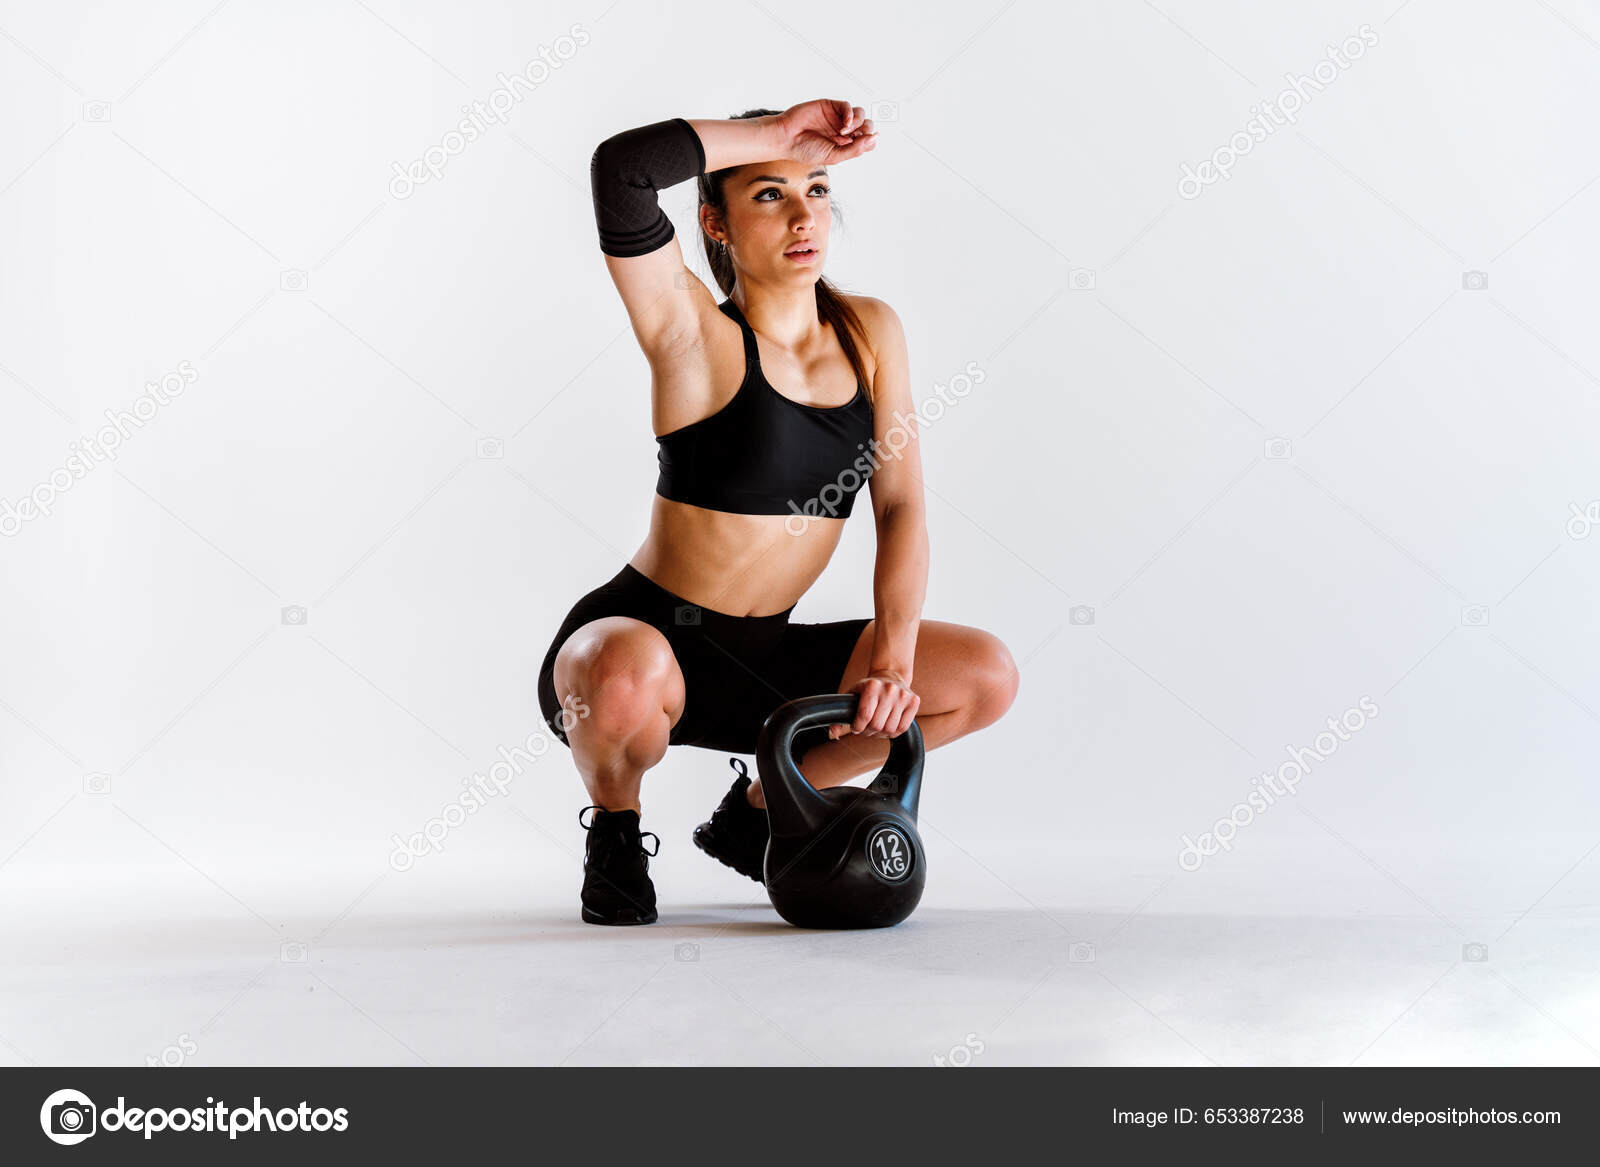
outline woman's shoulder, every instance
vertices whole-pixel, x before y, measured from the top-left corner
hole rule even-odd
[[[841,293],[841,297],[856,314],[865,332],[868,345],[875,355],[882,350],[884,342],[904,337],[900,317],[891,306],[879,298],[863,295]]]

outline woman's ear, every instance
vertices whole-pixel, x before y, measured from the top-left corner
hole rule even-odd
[[[721,241],[725,233],[725,226],[720,217],[710,207],[704,207],[699,217],[700,225],[703,233],[714,242]]]

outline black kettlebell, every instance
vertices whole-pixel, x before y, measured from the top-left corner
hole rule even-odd
[[[925,751],[920,727],[914,721],[905,733],[891,740],[887,763],[868,788],[842,786],[819,791],[807,782],[795,764],[791,743],[800,730],[853,721],[859,701],[858,694],[826,694],[795,699],[782,705],[765,720],[759,735],[755,757],[768,811],[771,834],[764,861],[765,884],[774,907],[785,920],[798,927],[826,929],[870,928],[896,925],[910,915],[921,899],[926,877],[926,853],[915,825]]]

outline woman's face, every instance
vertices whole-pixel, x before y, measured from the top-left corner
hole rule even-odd
[[[798,161],[772,161],[740,167],[727,179],[724,189],[727,211],[719,236],[726,241],[737,268],[755,282],[814,283],[822,271],[831,226],[830,179],[824,166]]]

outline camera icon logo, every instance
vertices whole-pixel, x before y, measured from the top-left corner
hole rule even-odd
[[[701,622],[701,609],[695,605],[679,605],[675,611],[675,623],[679,626],[699,626]]]
[[[308,610],[302,605],[290,605],[281,608],[281,621],[282,625],[303,626],[308,623]]]
[[[895,122],[899,120],[899,106],[897,102],[887,101],[878,101],[873,103],[868,117],[875,122]]]
[[[291,941],[280,945],[280,961],[284,963],[306,963],[308,950],[306,943]]]
[[[1069,286],[1073,291],[1092,290],[1096,289],[1096,273],[1094,269],[1076,268],[1069,271]]]
[[[1476,627],[1488,626],[1490,620],[1490,609],[1483,605],[1468,605],[1461,608],[1461,622],[1463,626]]]
[[[111,119],[111,103],[97,99],[84,103],[82,111],[82,118],[85,123],[108,123]]]
[[[1069,623],[1076,625],[1091,625],[1095,623],[1095,608],[1085,605],[1078,605],[1069,609]]]
[[[1462,273],[1462,289],[1472,291],[1482,291],[1488,288],[1488,275],[1485,271],[1473,270]]]
[[[682,290],[690,288],[692,284],[693,277],[686,271],[681,271],[675,275],[673,280],[675,288]]]
[[[1076,942],[1069,947],[1069,963],[1091,963],[1095,961],[1095,946],[1088,942]]]
[[[698,944],[689,942],[680,942],[674,946],[674,958],[676,962],[687,963],[699,961],[700,948]]]
[[[41,1126],[45,1134],[51,1141],[61,1145],[77,1145],[97,1132],[97,1107],[87,1096],[76,1090],[66,1089],[56,1091],[49,1095],[42,1105],[40,1115]]]
[[[484,438],[478,440],[476,448],[478,460],[491,460],[503,458],[504,442],[499,438]]]
[[[308,286],[308,276],[304,270],[296,269],[290,269],[282,272],[280,276],[280,287],[282,291],[298,293],[306,291]]]
[[[900,781],[898,775],[886,772],[878,775],[868,785],[868,789],[879,795],[897,796],[900,791]]]
[[[1288,460],[1292,454],[1292,444],[1290,438],[1276,437],[1267,440],[1264,444],[1264,458],[1270,460]]]
[[[1489,958],[1487,945],[1480,942],[1470,942],[1463,945],[1462,950],[1462,962],[1487,962]]]
[[[111,790],[111,776],[103,772],[92,772],[84,776],[83,785],[83,791],[88,794],[108,794]]]

